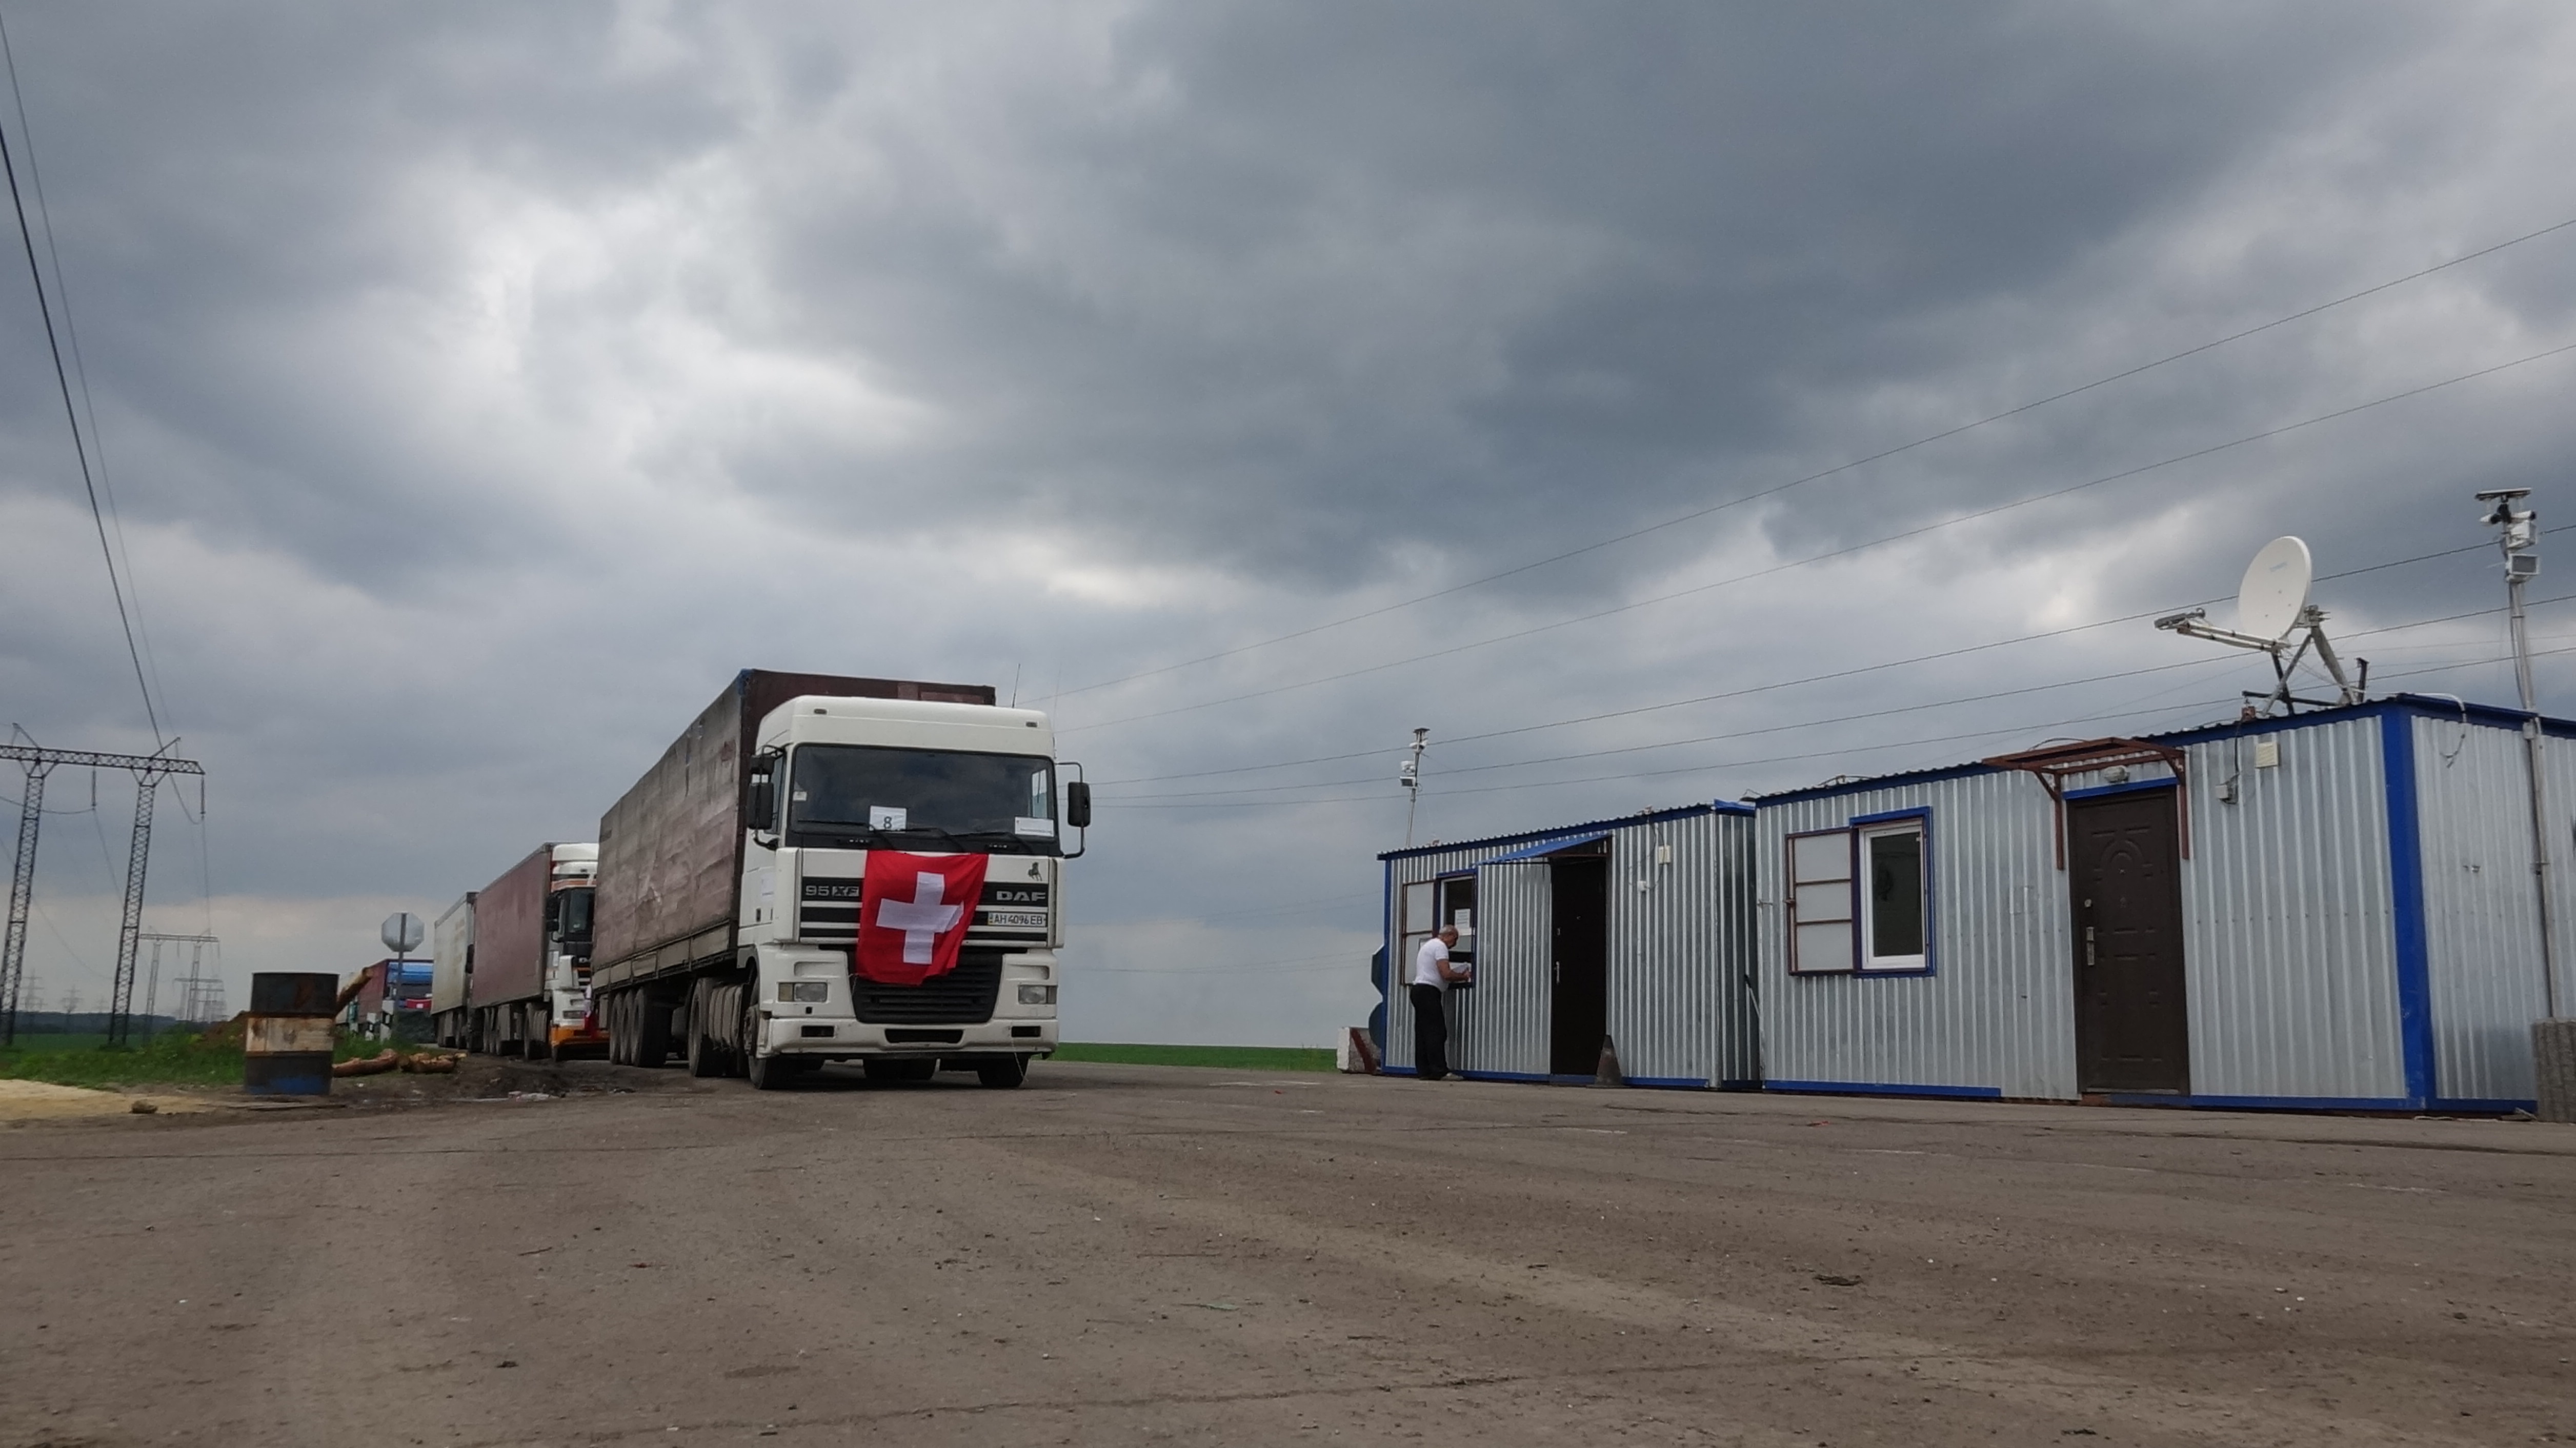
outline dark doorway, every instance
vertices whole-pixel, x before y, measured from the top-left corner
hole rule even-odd
[[[2068,868],[2073,927],[2078,1088],[2085,1092],[2188,1093],[2189,1069],[2177,821],[2172,789],[2148,789],[2067,803]]]
[[[1551,1075],[1560,1076],[1595,1076],[1606,1031],[1606,980],[1608,859],[1594,856],[1558,856],[1551,860],[1553,932]]]

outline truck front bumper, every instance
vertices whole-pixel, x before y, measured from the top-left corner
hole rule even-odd
[[[1059,1041],[1056,1019],[998,1017],[982,1024],[881,1025],[848,1020],[764,1014],[760,1028],[768,1053],[834,1058],[876,1055],[1051,1054]]]

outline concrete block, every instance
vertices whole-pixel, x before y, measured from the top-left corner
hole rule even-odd
[[[2544,1121],[2576,1124],[2576,1018],[2558,1018],[2535,1022],[2532,1028],[2533,1052],[2537,1085],[2537,1115]]]

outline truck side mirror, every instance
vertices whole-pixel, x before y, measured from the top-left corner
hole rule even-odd
[[[1065,824],[1076,829],[1087,829],[1092,823],[1092,803],[1090,790],[1086,781],[1076,780],[1067,782],[1065,789]]]
[[[773,754],[758,756],[753,762],[745,793],[744,816],[746,825],[754,831],[765,833],[773,832],[776,827],[777,804],[775,779],[779,756]]]

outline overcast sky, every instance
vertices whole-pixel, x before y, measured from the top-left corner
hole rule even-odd
[[[3,112],[23,181],[33,141],[166,728],[209,770],[202,830],[165,795],[148,925],[213,928],[238,1007],[252,969],[355,969],[390,910],[433,915],[543,839],[576,839],[741,666],[989,682],[1054,711],[1101,786],[1092,854],[1073,869],[1066,1035],[1080,1039],[1322,1043],[1369,1010],[1380,852],[1403,843],[1406,806],[1393,780],[1414,726],[1432,730],[1419,834],[1452,840],[1908,767],[1951,763],[2050,737],[2170,728],[2228,716],[2261,662],[2154,631],[2145,620],[2022,636],[2225,599],[2265,540],[2304,535],[2345,647],[2375,682],[2510,703],[2493,554],[2469,494],[2536,488],[2545,523],[2576,522],[2576,226],[1857,468],[1842,466],[2576,218],[2576,11],[2553,4],[2,5],[26,110]],[[150,737],[22,259],[0,268],[0,718],[50,745],[148,750]],[[48,818],[31,968],[46,1006],[106,989],[131,789],[103,778],[97,815]],[[2576,648],[2576,605],[2534,615],[2536,647]],[[2541,659],[2544,703],[2576,710],[2566,657]],[[47,805],[86,812],[85,773],[58,772]],[[2002,646],[1797,685],[1817,673]],[[2536,591],[2576,594],[2554,555]]]

